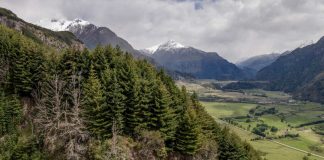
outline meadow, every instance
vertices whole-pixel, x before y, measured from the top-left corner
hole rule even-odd
[[[259,89],[243,90],[222,90],[217,86],[223,86],[231,82],[208,80],[201,80],[188,82],[180,81],[177,82],[178,86],[186,86],[189,92],[197,92],[202,104],[206,109],[208,113],[214,117],[216,121],[228,127],[242,138],[250,143],[256,149],[263,153],[263,157],[269,160],[301,160],[306,157],[311,160],[318,159],[324,159],[323,157],[310,156],[308,153],[312,153],[320,156],[324,156],[324,136],[314,132],[315,126],[318,132],[324,131],[324,125],[322,121],[324,118],[324,106],[316,103],[295,101],[289,94],[276,91],[267,91]],[[254,128],[259,129],[263,127],[264,131],[263,133],[265,138],[260,138],[260,136],[255,134]]]
[[[312,121],[316,121],[320,119],[319,116],[324,113],[324,107],[318,104],[310,103],[295,105],[264,105],[248,103],[238,103],[216,102],[201,102],[206,109],[208,113],[212,115],[216,119],[223,119],[229,118],[237,124],[225,124],[229,127],[242,138],[250,142],[255,148],[264,153],[264,157],[270,160],[285,159],[289,160],[294,159],[301,159],[308,154],[274,143],[265,139],[253,141],[250,141],[258,136],[252,133],[251,130],[259,124],[266,124],[278,128],[278,131],[274,133],[267,131],[266,133],[268,137],[277,137],[286,134],[287,132],[300,135],[297,137],[286,137],[274,139],[274,140],[293,147],[309,152],[324,156],[323,149],[324,149],[323,140],[323,136],[317,134],[312,131],[311,126],[297,127],[301,124],[308,123]],[[261,108],[268,108],[275,107],[279,112],[273,115],[267,114],[258,117],[257,120],[247,121],[248,118],[240,118],[236,119],[234,118],[248,115],[250,110],[258,107]],[[322,159],[318,157],[313,157],[310,159]],[[281,117],[285,117],[283,121]]]

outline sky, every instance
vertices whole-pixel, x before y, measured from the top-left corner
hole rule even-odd
[[[0,0],[0,6],[11,10],[23,19],[29,22],[36,23],[43,19],[58,18],[72,20],[76,18],[80,18],[89,21],[94,24],[107,27],[114,31],[118,35],[128,41],[134,48],[139,49],[147,48],[164,42],[170,40],[174,40],[184,45],[194,47],[206,51],[215,52],[232,62],[236,62],[248,57],[264,54],[285,52],[287,50],[292,50],[298,47],[315,42],[324,35],[324,0]]]

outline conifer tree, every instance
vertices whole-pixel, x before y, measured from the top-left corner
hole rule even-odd
[[[245,151],[242,145],[241,145],[239,137],[231,133],[230,134],[229,128],[224,128],[218,138],[219,152],[219,158],[220,160],[237,159],[248,159],[246,149]]]
[[[151,112],[149,112],[150,107],[153,106],[152,101],[152,96],[153,98],[152,92],[152,88],[150,88],[151,81],[150,83],[148,80],[140,79],[139,82],[138,82],[140,86],[139,87],[138,99],[136,103],[136,108],[137,106],[140,110],[139,111],[140,125],[139,127],[144,129],[148,129],[149,121],[148,121],[151,116]]]
[[[92,64],[94,68],[94,69],[98,74],[97,76],[101,79],[105,69],[110,66],[107,65],[109,65],[107,60],[105,56],[105,49],[101,47],[97,46],[99,47],[96,47],[91,55]]]
[[[150,124],[149,123],[151,129],[161,131],[162,135],[166,142],[167,146],[171,146],[171,141],[172,143],[174,139],[175,127],[175,121],[174,114],[170,108],[170,96],[166,88],[162,83],[162,82],[158,80],[153,95],[155,96],[153,97],[155,104],[149,110],[151,111]]]
[[[127,97],[125,109],[125,132],[129,135],[134,135],[134,131],[136,127],[140,125],[142,121],[140,114],[141,109],[145,107],[142,106],[145,105],[143,101],[146,97],[141,97],[140,90],[140,83],[136,74],[134,70],[131,70],[129,78],[130,82],[128,85],[129,85],[129,89],[127,95]]]
[[[100,136],[104,135],[109,129],[110,125],[108,125],[109,121],[104,121],[107,117],[111,116],[109,112],[104,112],[105,103],[105,99],[104,95],[100,81],[96,75],[95,71],[94,70],[92,65],[91,67],[89,77],[86,82],[83,86],[83,98],[82,96],[83,102],[83,116],[86,120],[86,124],[89,130],[93,133]]]
[[[104,112],[110,112],[112,116],[108,117],[107,116],[107,121],[112,122],[113,120],[116,122],[116,126],[118,130],[123,131],[124,127],[124,118],[125,104],[124,102],[126,97],[122,94],[122,89],[119,84],[117,77],[117,74],[116,69],[109,70],[107,68],[104,72],[103,78],[104,84],[104,94],[106,99],[105,101],[107,105],[107,110]]]
[[[0,136],[1,136],[5,134],[9,134],[14,132],[21,119],[22,113],[22,108],[18,101],[16,97],[11,97],[5,96],[4,92],[2,91],[0,91]]]
[[[188,155],[192,155],[196,152],[198,144],[198,137],[197,128],[192,115],[191,116],[188,110],[187,110],[183,116],[181,121],[177,129],[176,133],[175,146],[175,150],[183,154]]]

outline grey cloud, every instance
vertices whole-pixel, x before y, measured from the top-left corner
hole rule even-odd
[[[126,39],[136,48],[145,48],[170,39],[174,39],[184,44],[208,51],[217,51],[221,55],[231,61],[236,61],[244,57],[274,52],[279,52],[294,48],[306,42],[315,41],[324,35],[324,0],[318,0],[307,1],[303,0],[90,0],[4,0],[0,4],[0,5],[14,11],[21,17],[34,23],[41,19],[54,17],[72,19],[77,18],[81,18],[102,26],[106,26],[110,28],[122,37]]]

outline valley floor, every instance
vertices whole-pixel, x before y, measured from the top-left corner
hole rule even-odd
[[[263,157],[269,160],[296,160],[305,158],[314,159],[324,159],[324,137],[322,133],[324,126],[324,106],[316,103],[296,101],[292,99],[290,95],[280,92],[274,92],[259,90],[223,91],[219,89],[213,88],[213,83],[223,84],[228,82],[211,81],[203,80],[204,81],[184,82],[178,82],[178,85],[185,85],[191,92],[195,91],[198,95],[209,114],[213,116],[215,120],[228,127],[242,138],[247,141],[256,149],[263,153]]]

